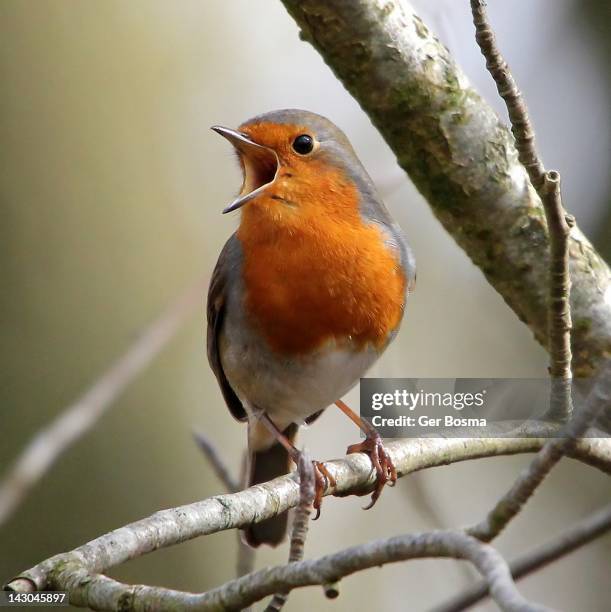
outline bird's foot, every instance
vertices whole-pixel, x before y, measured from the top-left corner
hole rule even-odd
[[[329,486],[335,489],[336,485],[336,480],[327,469],[323,462],[316,461],[312,461],[314,469],[315,483],[315,494],[313,502],[313,507],[316,511],[316,514],[313,520],[317,520],[320,515],[323,496]]]
[[[354,444],[348,447],[347,454],[361,452],[366,453],[370,457],[376,473],[376,484],[370,502],[364,509],[366,510],[372,508],[380,497],[384,485],[394,486],[397,479],[397,471],[383,444],[382,440],[377,432],[368,433],[364,441],[360,443]]]
[[[312,460],[311,462],[313,467],[314,477],[314,497],[312,505],[316,512],[316,514],[313,520],[317,520],[320,515],[323,495],[329,487],[336,488],[336,480],[326,467],[323,462]],[[291,445],[288,449],[291,458],[297,467],[300,479],[304,477],[300,467],[304,458],[303,453]]]

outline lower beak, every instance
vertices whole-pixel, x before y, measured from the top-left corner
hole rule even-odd
[[[211,129],[225,138],[234,146],[240,157],[244,173],[244,180],[239,196],[223,210],[223,214],[239,209],[245,204],[256,197],[268,186],[274,182],[279,164],[278,156],[273,149],[257,143],[238,131],[228,128],[214,125]]]

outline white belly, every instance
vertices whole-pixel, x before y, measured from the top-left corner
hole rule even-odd
[[[231,338],[230,325],[222,339],[222,364],[227,378],[248,411],[264,410],[281,430],[291,423],[301,423],[310,416],[330,405],[352,388],[379,357],[379,352],[370,347],[364,347],[357,352],[348,348],[338,348],[334,343],[307,357],[283,359],[255,342],[247,342],[241,332],[239,340]]]

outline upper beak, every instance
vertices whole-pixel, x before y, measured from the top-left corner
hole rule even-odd
[[[257,143],[244,134],[229,128],[214,125],[211,129],[225,138],[233,145],[240,155],[244,171],[244,180],[240,194],[236,199],[223,210],[223,214],[236,210],[260,194],[262,190],[274,181],[279,164],[277,155],[273,149]]]

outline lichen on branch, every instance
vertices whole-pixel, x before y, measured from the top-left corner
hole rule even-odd
[[[512,135],[493,110],[471,86],[445,47],[438,41],[405,0],[281,0],[301,29],[301,36],[311,43],[372,120],[440,221],[523,322],[530,327],[538,341],[547,347],[549,253],[546,218],[541,203],[519,159]],[[575,377],[595,376],[603,356],[611,354],[611,276],[607,265],[575,225],[570,232],[570,262],[573,285],[571,304],[573,319],[573,366]]]

